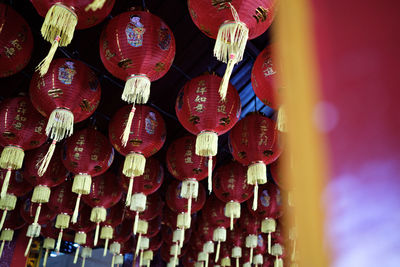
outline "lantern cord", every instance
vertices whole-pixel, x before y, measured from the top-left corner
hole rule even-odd
[[[11,174],[12,168],[10,167],[8,167],[7,170],[1,190],[1,194],[0,195],[1,199],[5,198],[8,188],[10,179],[11,178]],[[0,228],[1,230],[1,226]]]
[[[271,232],[269,232],[268,235],[268,254],[271,254]]]
[[[215,256],[215,262],[218,262],[220,252],[220,248],[221,242],[222,241],[218,240],[216,253]]]
[[[139,266],[142,266],[143,260],[143,250],[141,250],[140,253],[139,262]]]
[[[43,267],[46,267],[47,265],[47,261],[49,253],[49,249],[46,249],[43,262]]]
[[[61,39],[61,37],[60,36],[56,36],[56,37],[53,41],[50,49],[48,54],[39,64],[36,68],[36,71],[39,71],[41,77],[45,75],[46,74],[53,59],[58,47],[59,47],[59,43]]]
[[[80,266],[85,267],[85,263],[86,257],[83,257],[82,261],[82,265]]]
[[[58,142],[54,139],[51,144],[45,156],[37,163],[41,165],[40,166],[38,170],[38,174],[41,178],[43,176],[47,169],[53,155],[56,147],[56,142]]]
[[[140,242],[141,244],[142,235],[140,232],[139,235],[137,243],[135,252],[135,256],[137,256],[139,252]]]
[[[42,203],[39,203],[38,207],[37,207],[35,215],[33,224],[37,224],[38,222],[38,220],[40,215]]]
[[[253,204],[252,207],[253,210],[257,210],[258,198],[258,182],[256,182],[254,186]]]
[[[2,243],[0,249],[0,259],[1,257],[4,249],[5,241],[6,240],[2,240]]]
[[[7,207],[3,212],[3,214],[1,218],[0,225],[0,232],[2,229],[6,218],[7,212],[7,210],[8,212]]]
[[[129,183],[129,185],[127,193],[126,202],[126,206],[130,206],[131,203],[132,193],[134,178],[136,176],[132,175],[130,178]]]
[[[78,195],[75,206],[73,214],[71,221],[74,225],[77,221],[79,210],[80,202],[81,198],[81,194],[78,194]]]
[[[212,169],[213,163],[212,156],[209,156],[208,163],[208,189],[210,195],[212,192]]]
[[[100,223],[98,222],[96,225],[96,227],[94,239],[94,246],[96,246],[98,242],[99,232],[100,227]]]
[[[33,238],[34,237],[30,237],[29,242],[28,240],[28,244],[25,251],[24,256],[26,257],[29,253]]]
[[[73,263],[76,264],[78,259],[80,248],[80,246],[78,246],[76,250],[74,258]]]
[[[56,252],[59,253],[60,251],[61,244],[62,240],[63,233],[63,229],[61,229],[59,233],[57,241]]]
[[[134,224],[133,231],[134,235],[136,235],[138,227],[139,217],[139,212],[136,212]]]
[[[104,258],[107,254],[107,252],[109,240],[107,237],[105,240],[105,243],[103,252],[103,256]]]

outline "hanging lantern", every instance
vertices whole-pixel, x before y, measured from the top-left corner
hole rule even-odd
[[[261,225],[260,220],[259,220],[253,216],[251,212],[246,208],[244,208],[243,213],[239,220],[239,224],[242,230],[242,232],[246,234],[245,242],[245,246],[250,249],[250,264],[252,264],[254,250],[257,246],[258,239],[258,235],[261,231]]]
[[[59,234],[59,230],[55,227],[56,223],[54,220],[53,221],[41,226],[41,234],[44,238],[43,245],[43,249],[45,249],[45,252],[43,260],[43,265],[44,267],[47,265],[47,261],[50,250],[51,250],[55,249],[56,245],[56,241],[58,238]]]
[[[228,241],[231,245],[232,248],[231,253],[232,258],[235,258],[236,260],[236,267],[239,267],[239,262],[242,256],[242,248],[244,245],[245,244],[244,235],[241,229],[239,228],[235,228],[232,232],[232,229],[228,234]]]
[[[150,238],[148,250],[144,251],[143,256],[143,264],[145,264],[144,266],[150,267],[151,261],[152,261],[154,256],[154,252],[160,249],[160,248],[163,243],[163,241],[160,234],[159,234],[155,236],[151,238]]]
[[[161,230],[161,226],[162,220],[161,216],[159,216],[149,221],[148,222],[148,230],[146,234],[142,236],[152,239],[150,238],[152,238],[158,234]]]
[[[63,237],[63,231],[68,228],[69,228],[70,220],[71,215],[73,214],[76,197],[71,191],[72,185],[72,181],[67,181],[54,188],[49,200],[49,207],[53,212],[57,213],[55,224],[55,228],[59,230],[56,248],[56,252],[60,251],[61,242]]]
[[[8,190],[6,195],[4,198],[0,198],[0,209],[3,210],[3,213],[0,220],[0,231],[2,229],[9,212],[14,210],[16,206],[17,202],[17,198],[26,194],[31,191],[32,187],[29,183],[24,180],[22,176],[22,172],[19,171],[11,172],[11,176],[9,180]],[[0,180],[4,180],[7,174],[7,170],[0,170]]]
[[[172,246],[165,243],[163,243],[160,250],[161,257],[164,262],[166,262],[168,267],[171,266],[171,267],[174,266],[174,267],[179,265],[179,258],[180,258],[185,255],[186,251],[187,251],[187,247],[179,248],[179,246],[172,245]],[[180,249],[179,250],[179,253],[177,257],[177,259],[175,259],[173,255],[174,255],[176,248]]]
[[[169,146],[166,158],[168,170],[174,177],[182,182],[180,194],[180,197],[188,199],[188,213],[191,214],[192,204],[192,199],[196,199],[199,194],[198,190],[199,186],[199,182],[207,177],[207,170],[210,166],[212,171],[215,166],[215,161],[208,161],[203,157],[196,155],[195,150],[195,144],[196,140],[195,137],[190,135],[191,136],[185,136],[176,140]],[[211,163],[214,165],[207,165]]]
[[[134,211],[136,214],[135,222],[139,219],[139,213],[145,211],[147,208],[147,196],[156,192],[161,185],[164,178],[164,170],[159,161],[154,158],[149,158],[146,162],[145,169],[143,175],[128,180],[124,177],[120,179],[123,189],[127,191],[128,195],[132,194],[131,200],[127,198],[126,204],[130,206],[130,210]],[[136,229],[134,229],[134,234],[136,234]],[[137,223],[134,224],[137,226]]]
[[[100,239],[105,239],[104,251],[103,252],[103,257],[106,256],[109,240],[113,239],[114,232],[114,228],[118,226],[117,225],[121,224],[126,216],[125,204],[123,200],[123,198],[121,198],[121,200],[114,206],[108,209],[107,208],[107,213],[106,220],[103,222],[101,224]]]
[[[228,244],[226,242],[221,245],[221,257],[220,266],[224,267],[227,266],[231,266],[230,251],[228,247]]]
[[[218,168],[215,175],[214,190],[215,194],[218,198],[226,203],[224,213],[226,217],[230,218],[230,229],[233,231],[234,219],[240,218],[240,204],[248,200],[253,194],[253,190],[252,186],[247,183],[247,179],[246,168],[236,161],[233,161]]]
[[[8,242],[12,241],[14,235],[14,231],[18,230],[24,227],[26,223],[20,215],[19,211],[19,207],[17,206],[18,207],[14,210],[8,212],[5,218],[3,226],[4,226],[4,230],[3,228],[0,235],[1,246],[0,244],[0,258],[1,258],[5,243],[7,240]]]
[[[214,232],[214,230],[217,228],[207,220],[202,219],[198,222],[197,227],[197,232],[203,242],[203,247],[202,252],[206,253],[207,255],[206,265],[207,267],[209,261],[208,259],[210,254],[214,253],[214,249],[215,249],[213,240]]]
[[[257,210],[258,188],[258,184],[265,184],[267,181],[267,172],[266,165],[272,162],[271,156],[273,155],[272,149],[276,138],[276,134],[275,123],[270,119],[260,113],[251,113],[237,123],[230,133],[229,137],[233,158],[244,165],[248,166],[247,175],[247,183],[253,185],[254,185],[254,193],[253,210]]]
[[[246,250],[245,249],[241,258],[241,266],[246,267],[252,267],[252,262],[251,264],[252,260],[250,258],[250,251]]]
[[[90,221],[96,223],[96,229],[94,238],[94,246],[96,246],[98,241],[100,227],[100,223],[105,222],[107,214],[107,209],[117,204],[120,200],[122,196],[122,191],[117,180],[116,176],[110,172],[101,175],[94,178],[91,185],[91,189],[89,194],[83,196],[83,201],[88,205],[92,207],[92,209],[90,217]]]
[[[264,262],[264,260],[263,255],[267,254],[268,247],[267,243],[266,236],[259,234],[256,248],[254,250],[254,254],[253,259],[252,261],[254,265],[258,267],[262,267]]]
[[[79,245],[76,250],[75,255],[73,262],[75,265],[77,262],[79,253],[81,246],[85,244],[86,242],[88,233],[95,229],[97,225],[90,221],[91,209],[89,206],[83,203],[82,205],[80,214],[78,216],[77,221],[75,224],[71,224],[70,227],[73,231],[75,231],[74,243],[78,244]]]
[[[148,106],[141,105],[136,108],[136,115],[133,119],[131,128],[129,135],[129,141],[125,147],[121,142],[120,137],[124,130],[130,111],[130,106],[125,106],[119,109],[114,115],[109,124],[109,139],[116,150],[125,157],[124,165],[122,173],[126,176],[130,178],[130,184],[129,189],[133,187],[133,179],[144,174],[146,159],[159,151],[165,142],[166,134],[165,123],[161,115],[154,109]],[[128,190],[127,199],[127,203],[131,203],[132,192]],[[145,202],[141,201],[141,203],[144,210]]]
[[[183,240],[181,240],[181,234],[180,232],[176,230],[172,230],[177,228],[173,227],[175,228],[171,228],[168,226],[164,225],[162,228],[162,236],[164,243],[171,247],[170,255],[174,257],[174,261],[177,262],[177,258],[181,253],[181,247],[187,243],[189,242],[192,230],[185,231]]]
[[[220,61],[228,64],[219,91],[223,100],[225,98],[229,80],[235,64],[242,60],[246,45],[248,39],[254,39],[266,31],[273,21],[275,0],[255,0],[207,1],[188,1],[189,12],[193,21],[200,30],[209,37],[216,39],[214,50],[214,56]]]
[[[183,182],[179,182],[175,180],[172,180],[167,189],[166,196],[166,202],[169,208],[174,212],[178,213],[176,226],[181,230],[181,240],[184,240],[184,235],[185,229],[190,228],[191,222],[191,217],[190,215],[200,210],[204,206],[205,202],[206,195],[204,187],[199,183],[197,199],[195,197],[191,204],[191,208],[189,211],[189,206],[186,200],[181,197],[181,193],[183,185]],[[181,244],[182,247],[182,241]]]
[[[65,141],[62,160],[65,167],[71,172],[76,174],[72,186],[72,192],[78,194],[78,196],[72,218],[72,223],[76,222],[78,214],[80,199],[82,195],[86,195],[90,193],[90,189],[92,177],[100,175],[106,172],[112,164],[114,157],[114,150],[107,138],[98,131],[89,126],[88,128],[78,131]]]
[[[26,256],[28,255],[33,238],[40,236],[41,227],[40,225],[46,224],[53,220],[57,214],[50,210],[46,204],[42,208],[40,204],[31,202],[29,197],[22,201],[23,202],[20,208],[20,214],[25,221],[30,224],[25,235],[30,238],[24,254]],[[37,212],[37,209],[41,209],[41,213]]]
[[[272,254],[275,258],[274,267],[283,267],[284,265],[283,259],[285,256],[285,252],[284,248],[281,244],[277,243],[273,245],[271,249],[271,256]]]
[[[226,228],[230,227],[230,221],[229,217],[226,217],[224,212],[225,208],[225,202],[221,201],[214,195],[213,195],[207,199],[204,208],[202,212],[202,217],[203,221],[207,221],[214,226],[213,235],[213,241],[217,243],[217,246],[215,256],[215,262],[219,261],[220,250],[221,242],[226,242],[227,234]]]
[[[121,252],[120,254],[116,256],[115,260],[115,264],[118,266],[123,266],[124,254],[133,253],[134,251],[135,241],[134,237],[130,237],[130,239],[126,242],[121,245]]]
[[[196,254],[193,248],[189,248],[187,252],[183,258],[182,259],[182,263],[184,267],[194,267],[196,266],[197,258],[197,252]]]
[[[208,181],[208,188],[211,193],[212,189],[212,157],[216,156],[218,147],[218,136],[228,132],[235,124],[239,119],[241,111],[241,103],[237,90],[230,84],[225,98],[222,100],[217,91],[218,86],[221,82],[221,78],[212,74],[207,74],[195,78],[186,83],[179,93],[176,102],[175,108],[178,119],[185,129],[197,136],[195,154],[201,156],[209,158]]]
[[[99,104],[101,91],[99,83],[94,73],[82,62],[76,60],[59,58],[53,61],[47,74],[42,77],[36,72],[33,76],[30,85],[30,95],[32,103],[39,112],[48,119],[46,130],[46,134],[52,141],[49,151],[41,161],[38,173],[41,177],[45,172],[53,154],[57,142],[72,135],[73,133],[73,124],[84,120],[91,116]]]
[[[8,5],[0,3],[0,15],[1,13],[0,22],[1,27],[0,36],[0,78],[10,76],[22,70],[28,63],[31,57],[34,42],[30,27],[23,17]]]
[[[132,105],[127,114],[127,123],[123,125],[126,127],[117,138],[121,138],[120,144],[125,147],[130,139],[130,133],[132,129],[133,118],[136,110],[135,104],[143,104],[147,103],[150,93],[150,83],[163,77],[168,71],[172,64],[175,54],[175,40],[172,32],[166,24],[158,17],[148,12],[140,11],[129,11],[121,14],[111,19],[103,31],[100,40],[100,53],[101,59],[106,69],[114,76],[122,80],[126,80],[125,87],[121,98]]]
[[[67,0],[31,0],[32,3],[39,15],[45,18],[41,28],[41,34],[44,39],[52,45],[47,56],[41,61],[37,67],[41,76],[45,75],[59,46],[65,47],[71,42],[74,34],[75,28],[80,29],[85,29],[93,26],[99,23],[107,17],[112,10],[115,0],[107,0],[107,2],[103,8],[95,11],[91,10],[85,10],[92,0],[77,1]]]
[[[112,260],[112,266],[114,266],[116,256],[123,253],[121,249],[122,249],[123,244],[127,242],[131,238],[133,225],[133,221],[130,219],[125,217],[121,224],[117,225],[115,228],[113,237],[113,241],[110,246],[110,250],[113,255]]]
[[[59,185],[64,182],[69,174],[70,173],[66,170],[61,161],[61,149],[57,148],[55,152],[57,156],[52,160],[48,167],[48,171],[42,176],[38,176],[38,164],[44,156],[49,149],[49,145],[45,145],[37,149],[29,152],[28,151],[26,158],[26,163],[24,169],[24,177],[34,188],[31,200],[34,203],[38,203],[37,215],[34,218],[38,218],[41,211],[41,207],[43,203],[49,202],[51,193],[51,188]],[[32,223],[36,223],[36,220]]]
[[[261,231],[264,233],[268,233],[268,253],[271,254],[271,233],[275,232],[276,228],[276,219],[282,216],[282,207],[280,190],[272,183],[268,183],[259,187],[259,192],[257,210],[251,210],[251,203],[247,202],[249,210],[257,219],[261,221]]]
[[[95,246],[93,242],[94,238],[94,232],[92,231],[87,234],[86,242],[83,244],[81,252],[82,262],[82,267],[85,267],[86,259],[87,258],[91,258],[92,256],[92,250],[94,246]]]
[[[0,157],[0,167],[7,170],[0,193],[0,198],[4,198],[7,194],[7,190],[12,170],[16,170],[21,169],[25,155],[24,151],[40,147],[46,140],[44,129],[45,119],[33,107],[28,97],[14,97],[16,98],[7,99],[1,102],[0,107],[0,145],[4,147]]]
[[[149,262],[151,261],[153,257],[151,247],[151,240],[159,234],[161,229],[161,223],[162,221],[161,216],[158,217],[148,222],[148,226],[147,233],[143,235],[140,239],[140,243],[137,243],[136,248],[137,246],[136,251],[139,247],[140,251],[140,265],[144,265],[144,261]],[[151,253],[151,255],[148,254]]]

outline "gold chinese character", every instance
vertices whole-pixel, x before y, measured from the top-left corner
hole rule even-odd
[[[19,45],[19,40],[17,39],[13,40],[12,39],[11,44],[16,48],[18,49],[16,50],[22,50],[22,48],[20,44]]]
[[[80,154],[79,153],[75,153],[73,157],[77,160],[80,160]]]
[[[59,98],[62,94],[63,96],[63,92],[62,89],[58,88],[56,88],[48,90],[48,95],[52,97],[53,98]]]
[[[194,101],[197,102],[206,102],[207,98],[206,97],[202,97],[198,95],[197,95]]]
[[[259,6],[255,11],[256,14],[252,16],[257,20],[257,23],[262,22],[264,22],[267,18],[269,11],[268,7],[267,9],[263,8],[265,7]]]
[[[18,130],[21,130],[23,126],[23,125],[21,122],[17,122],[14,124],[14,128]]]
[[[195,108],[195,111],[199,112],[203,112],[204,110],[204,105],[202,104],[197,104],[197,106],[195,106],[194,110]]]
[[[109,60],[116,55],[114,54],[116,53],[110,53],[112,52],[108,49],[106,49],[105,52],[106,59]]]
[[[98,155],[91,155],[91,160],[96,161],[98,160]]]
[[[121,60],[119,63],[118,61],[118,66],[123,69],[126,70],[126,69],[131,67],[132,61],[131,59],[125,59]]]
[[[212,4],[213,6],[218,8],[218,10],[220,10],[225,9],[230,7],[226,4],[232,2],[232,0],[212,0]]]
[[[15,55],[15,49],[13,47],[9,48],[8,47],[4,47],[5,51],[5,55],[9,58],[10,58]]]
[[[190,164],[188,163],[193,163],[192,160],[192,158],[190,157],[185,157],[185,163]]]

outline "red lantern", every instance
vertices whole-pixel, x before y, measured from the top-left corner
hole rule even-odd
[[[252,267],[252,259],[250,257],[250,252],[248,250],[244,250],[243,254],[241,258],[241,266],[246,267]]]
[[[91,27],[99,23],[109,15],[113,7],[115,0],[103,0],[107,1],[104,6],[105,7],[95,11],[86,8],[93,0],[73,1],[75,0],[30,0],[40,16],[45,17],[41,30],[42,37],[47,41],[51,43],[51,48],[47,56],[40,63],[37,68],[42,76],[46,74],[48,70],[58,46],[67,46],[72,40],[75,29],[83,29]]]
[[[124,166],[122,171],[125,176],[130,177],[129,187],[127,197],[127,205],[131,204],[131,189],[133,186],[133,178],[144,174],[146,159],[159,151],[165,142],[166,134],[165,123],[161,115],[154,109],[148,106],[141,105],[136,108],[136,115],[133,120],[131,130],[129,134],[129,141],[126,146],[123,145],[119,137],[123,134],[124,129],[123,128],[129,113],[129,106],[124,106],[115,113],[109,124],[109,139],[116,150],[121,154],[125,156]],[[145,201],[141,200],[142,201],[137,200],[140,205],[136,210],[144,210],[145,206]]]
[[[274,63],[272,52],[272,47],[268,46],[263,50],[260,53],[257,57],[252,69],[251,78],[251,83],[254,91],[257,97],[266,105],[274,109],[276,109],[280,106],[277,98],[278,90],[278,82],[276,72],[277,74],[277,67]]]
[[[22,176],[22,172],[16,171],[11,173],[11,176],[9,182],[8,188],[8,192],[4,198],[0,198],[0,210],[4,210],[0,222],[0,232],[3,227],[3,225],[6,219],[8,212],[14,210],[17,202],[17,198],[26,194],[31,191],[32,187],[29,183],[24,180]],[[4,180],[6,176],[7,171],[3,170],[0,170],[0,180]]]
[[[215,255],[215,262],[218,262],[219,259],[221,242],[226,242],[227,233],[226,229],[230,224],[230,219],[225,216],[225,202],[221,201],[214,195],[213,195],[207,199],[204,208],[202,212],[202,217],[203,221],[207,221],[208,222],[215,227],[213,234],[213,241],[217,243],[217,249]]]
[[[56,149],[56,153],[57,157],[51,161],[48,167],[48,171],[42,176],[38,176],[38,164],[44,156],[48,150],[49,145],[45,145],[33,151],[27,153],[26,164],[24,170],[24,178],[35,187],[33,192],[31,201],[35,203],[39,203],[39,207],[36,212],[40,213],[42,203],[47,203],[50,199],[51,189],[49,188],[59,185],[64,182],[67,177],[69,173],[62,164],[60,155],[62,150],[59,148]],[[40,216],[38,214],[36,217]]]
[[[46,137],[44,131],[45,118],[40,115],[34,108],[27,97],[16,97],[14,98],[4,100],[0,105],[0,145],[4,147],[0,157],[0,168],[7,169],[7,173],[4,179],[2,188],[1,189],[0,198],[4,198],[6,195],[10,177],[11,177],[11,171],[21,169],[25,153],[24,151],[40,147],[46,140]]]
[[[200,237],[203,242],[203,249],[202,251],[208,254],[210,254],[214,253],[214,245],[213,241],[214,231],[216,228],[216,226],[211,224],[208,220],[201,219],[198,221],[197,228],[197,232],[200,236]]]
[[[261,225],[260,220],[259,220],[253,216],[251,212],[246,208],[244,208],[244,211],[242,215],[239,220],[239,224],[241,228],[242,232],[246,234],[245,244],[247,248],[250,248],[250,264],[252,264],[253,256],[253,252],[254,250],[257,246],[258,239],[258,235],[261,231],[260,232]]]
[[[123,253],[128,253],[125,251],[123,251],[124,244],[132,242],[132,244],[128,246],[130,247],[130,251],[132,251],[134,247],[134,241],[129,241],[132,235],[132,231],[133,221],[130,219],[125,218],[122,223],[115,227],[113,242],[110,246],[110,251],[113,255],[112,262],[112,266],[114,266],[114,262],[116,258],[116,256]],[[125,247],[126,251],[128,247]]]
[[[212,161],[207,163],[207,160],[203,157],[196,155],[195,148],[196,141],[194,136],[185,136],[174,141],[168,148],[166,159],[169,172],[177,179],[183,181],[181,187],[180,196],[183,198],[188,199],[188,213],[191,214],[192,200],[197,198],[199,193],[198,190],[199,185],[198,181],[200,181],[207,177],[207,170],[208,164],[213,163],[211,170],[215,167],[215,162]]]
[[[260,193],[259,193],[257,209],[255,211],[251,209],[251,205],[248,201],[248,208],[253,215],[257,217],[258,220],[262,221],[261,226],[261,231],[264,233],[268,233],[268,253],[271,253],[271,233],[275,232],[276,228],[276,219],[282,216],[282,210],[281,195],[280,191],[277,186],[272,183],[268,183],[259,187]]]
[[[114,157],[114,150],[107,138],[98,131],[90,127],[74,133],[71,137],[66,140],[63,151],[63,156],[62,158],[64,166],[71,172],[76,174],[74,180],[72,187],[72,191],[78,195],[72,219],[72,223],[76,222],[81,195],[85,195],[90,193],[90,188],[92,177],[100,175],[106,172],[112,164]]]
[[[70,216],[73,214],[76,197],[71,191],[72,185],[72,181],[67,181],[54,188],[49,200],[49,208],[53,211],[57,213],[55,224],[55,228],[60,229],[57,242],[56,251],[59,252],[63,235],[63,230],[69,228]]]
[[[41,234],[44,238],[43,245],[44,250],[45,248],[45,253],[43,261],[43,265],[46,266],[49,253],[49,251],[54,249],[56,245],[56,239],[57,239],[59,235],[59,231],[55,226],[56,222],[54,220],[48,224],[42,225],[41,230]]]
[[[214,55],[218,60],[228,64],[221,86],[219,90],[222,98],[225,98],[228,82],[235,64],[242,60],[246,45],[248,39],[254,39],[266,31],[273,21],[275,2],[274,0],[233,0],[231,1],[188,1],[188,5],[191,17],[198,28],[209,37],[216,39],[214,50]]]
[[[233,229],[234,219],[236,218],[240,218],[240,204],[248,200],[253,194],[253,189],[251,185],[247,184],[246,177],[246,168],[237,162],[233,161],[218,168],[215,175],[214,190],[215,194],[218,198],[226,203],[224,213],[226,217],[230,218],[230,226],[231,230]]]
[[[56,142],[72,135],[73,131],[73,124],[84,120],[93,114],[99,103],[101,91],[100,85],[94,73],[82,62],[70,59],[57,59],[52,62],[48,73],[42,77],[36,72],[33,76],[30,85],[30,94],[31,100],[36,109],[44,116],[48,118],[46,129],[46,135],[50,137],[53,141],[48,152],[42,161],[39,171],[39,175],[43,175],[47,168],[55,149]]]
[[[185,255],[182,260],[182,263],[184,267],[195,267],[197,262],[197,254],[193,249],[189,248],[188,252]]]
[[[218,136],[227,132],[232,128],[239,119],[241,110],[241,104],[239,95],[234,87],[230,83],[225,99],[221,101],[221,97],[216,90],[221,82],[221,78],[212,74],[206,74],[193,79],[187,83],[181,90],[176,101],[175,109],[179,120],[186,130],[197,136],[195,153],[197,155],[209,158],[208,168],[209,184],[208,189],[212,192],[212,181],[211,177],[212,173],[212,157],[216,156],[218,147]]]
[[[83,204],[81,208],[81,212],[78,216],[77,221],[75,224],[70,225],[70,228],[75,231],[74,243],[81,245],[77,247],[75,254],[74,261],[72,262],[76,263],[79,255],[80,247],[81,246],[85,244],[88,238],[87,237],[88,233],[95,229],[96,226],[97,225],[90,221],[91,209],[90,207],[85,204]]]
[[[0,12],[1,16],[0,21],[1,28],[0,37],[0,78],[12,75],[24,69],[30,60],[33,48],[33,39],[30,27],[23,17],[9,6],[2,3],[0,5]]]
[[[179,246],[175,245],[169,245],[165,243],[163,243],[160,250],[161,258],[162,258],[165,263],[166,261],[168,267],[171,266],[175,266],[179,265],[179,261],[178,258],[180,258],[184,256],[186,254],[187,248],[186,246],[181,249]],[[176,258],[174,255],[177,252],[175,252],[178,248],[178,253]]]
[[[255,266],[262,266],[264,262],[263,254],[267,254],[268,245],[267,244],[267,237],[263,235],[259,234],[258,237],[257,246],[254,251],[254,256],[252,261]]]
[[[162,236],[164,243],[170,246],[171,252],[170,250],[170,255],[174,257],[175,263],[180,253],[181,255],[181,247],[189,242],[191,235],[192,230],[185,231],[183,241],[181,238],[181,233],[177,230],[173,230],[177,227],[171,228],[169,227],[164,225],[162,228]]]
[[[233,229],[235,230],[229,232],[228,237],[228,241],[231,245],[232,247],[232,249],[231,253],[233,259],[234,257],[236,260],[236,267],[239,267],[239,261],[242,256],[242,248],[245,243],[244,236],[244,235],[241,229],[237,228]]]
[[[140,11],[129,11],[112,18],[103,31],[100,40],[100,54],[103,64],[110,73],[121,80],[126,80],[125,87],[121,98],[128,103],[133,103],[132,107],[130,111],[123,135],[117,135],[121,138],[122,146],[126,146],[130,138],[131,126],[135,111],[135,103],[140,104],[146,104],[150,94],[150,83],[163,77],[168,71],[172,64],[175,54],[175,40],[172,32],[166,24],[158,17],[148,12]]]
[[[151,238],[155,236],[160,232],[161,228],[161,224],[162,220],[161,216],[159,216],[149,221],[148,222],[148,229],[147,234],[143,235],[144,237]]]
[[[276,133],[275,124],[271,119],[259,113],[251,113],[237,123],[230,133],[229,137],[233,158],[244,165],[248,166],[247,179],[248,184],[255,185],[254,190],[254,195],[253,210],[257,209],[257,202],[258,184],[265,184],[267,181],[267,174],[266,165],[271,163],[273,154],[272,150],[275,142]]]
[[[224,267],[225,266],[231,266],[230,254],[231,254],[227,243],[223,243],[221,246],[221,257],[220,266]]]
[[[94,178],[93,179],[91,187],[91,192],[88,194],[83,196],[83,201],[88,205],[92,207],[92,209],[90,217],[90,221],[96,223],[96,228],[95,235],[94,244],[96,247],[98,239],[100,227],[100,223],[106,220],[107,213],[107,209],[117,204],[120,200],[122,195],[122,191],[117,180],[116,176],[110,172],[101,175]]]
[[[163,241],[161,237],[161,234],[159,234],[155,236],[151,238],[150,238],[148,250],[144,251],[143,256],[143,260],[145,264],[149,267],[152,260],[153,260],[154,252],[160,249],[160,248],[163,243]]]
[[[40,236],[41,227],[40,225],[49,223],[51,221],[56,217],[56,213],[50,210],[47,205],[43,205],[43,209],[40,204],[35,203],[31,202],[29,197],[22,201],[23,202],[20,208],[20,214],[25,221],[30,224],[25,235],[29,237],[29,241],[25,251],[25,256],[28,255],[33,238]],[[37,212],[37,209],[42,209],[41,212]],[[39,214],[40,213],[40,217]]]
[[[95,246],[93,241],[94,239],[94,232],[92,231],[87,234],[86,242],[83,244],[82,253],[81,251],[82,263],[82,267],[84,267],[85,266],[86,258],[91,258],[92,256],[92,248]]]
[[[20,229],[25,226],[26,223],[20,215],[19,211],[19,207],[15,208],[17,209],[10,211],[12,212],[8,212],[5,218],[4,224],[4,228],[1,232],[0,237],[0,241],[2,242],[0,248],[0,256],[1,258],[2,254],[4,247],[6,241],[12,241],[14,235],[14,231]]]

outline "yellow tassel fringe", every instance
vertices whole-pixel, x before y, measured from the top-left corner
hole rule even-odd
[[[85,10],[86,12],[90,10],[95,11],[98,9],[101,9],[104,5],[106,1],[107,0],[93,0],[93,2],[87,6],[86,6]]]
[[[224,215],[229,218],[230,218],[230,230],[232,231],[234,227],[234,219],[240,218],[241,212],[241,208],[240,203],[231,201],[225,204]]]
[[[125,158],[123,169],[123,174],[128,177],[132,177],[133,176],[137,177],[143,175],[145,169],[146,159],[142,154],[134,153],[129,153]]]

